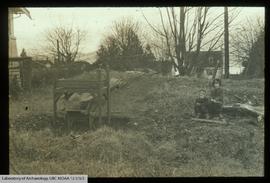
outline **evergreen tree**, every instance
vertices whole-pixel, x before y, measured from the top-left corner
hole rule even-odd
[[[251,50],[250,51],[248,60],[245,62],[243,62],[244,70],[244,74],[249,77],[264,77],[264,73],[265,57],[264,52],[265,48],[264,39],[264,31],[261,31],[256,41],[252,46]]]
[[[138,33],[138,28],[137,24],[133,22],[129,19],[124,19],[121,21],[115,23],[113,29],[113,33],[107,37],[104,41],[100,46],[97,52],[98,60],[97,58],[97,63],[103,63],[109,64],[112,69],[117,70],[132,70],[138,68],[143,68],[151,66],[149,63],[156,59],[153,54],[149,45],[144,48],[139,38]]]

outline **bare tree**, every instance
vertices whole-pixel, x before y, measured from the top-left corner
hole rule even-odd
[[[59,60],[63,62],[68,63],[74,62],[80,50],[82,41],[83,41],[86,35],[86,32],[81,30],[78,28],[59,26],[45,32],[47,33],[46,34],[46,39],[47,43],[46,48],[54,58],[59,56],[58,54],[58,50],[59,50],[60,58],[58,58]]]
[[[198,57],[201,50],[210,51],[219,48],[222,42],[220,41],[224,31],[223,26],[223,12],[214,13],[210,11],[210,7],[181,7],[179,8],[166,8],[163,12],[159,7],[159,14],[161,22],[161,28],[156,27],[147,19],[143,13],[142,13],[147,23],[154,32],[159,36],[161,40],[165,40],[167,53],[172,62],[177,69],[184,74],[196,73],[197,69],[201,67]],[[195,57],[191,59],[187,59],[187,55],[191,52],[196,52]],[[238,13],[234,13],[229,22],[230,23],[239,15],[239,10]],[[231,9],[232,12],[236,10],[235,8]]]
[[[131,41],[133,40],[135,36],[139,36],[139,23],[135,21],[133,21],[133,19],[129,17],[125,17],[121,19],[121,20],[113,22],[112,30],[112,34],[111,36],[116,39],[117,42],[120,47],[121,50],[126,50],[132,43]]]
[[[144,37],[151,46],[152,44],[152,50],[154,54],[158,60],[168,60],[169,58],[167,46],[166,47],[166,42],[164,37],[160,37],[157,33],[153,32],[154,33],[148,33],[148,35]]]
[[[231,39],[231,54],[235,57],[237,62],[240,63],[247,62],[249,58],[250,53],[253,46],[260,34],[263,29],[264,29],[263,22],[258,16],[255,21],[253,21],[249,18],[246,19],[245,23],[238,26],[230,37]]]

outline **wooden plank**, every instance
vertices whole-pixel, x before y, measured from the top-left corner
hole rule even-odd
[[[11,83],[14,78],[15,76],[17,80],[19,82],[21,82],[20,79],[20,75],[19,74],[15,74],[13,75],[9,75],[9,80]]]
[[[19,81],[20,79],[20,74],[19,73],[15,73],[13,74],[9,74],[9,79],[11,79],[12,80],[15,76]]]
[[[89,93],[93,93],[93,95],[97,94],[98,93],[98,89],[83,89],[79,88],[79,89],[74,88],[76,89],[66,88],[55,88],[55,91],[54,92],[56,96],[56,101],[64,92],[68,92],[75,93],[75,92],[80,93],[86,92]],[[101,90],[101,95],[107,94],[106,93],[106,87],[102,87]]]
[[[20,68],[21,67],[9,67],[9,69],[8,67],[9,71],[18,70],[19,72]]]
[[[9,68],[8,66],[9,70],[14,70],[12,69],[20,70],[20,67],[18,66],[9,66]]]
[[[264,116],[264,106],[252,106],[247,104],[243,104],[237,103],[233,105],[227,105],[223,106],[223,110],[228,111],[234,111],[247,113],[255,115],[260,115]]]
[[[9,68],[19,68],[20,67],[20,63],[16,61],[15,63],[15,61],[11,62],[13,61],[9,62]]]
[[[79,88],[86,88],[97,87],[100,85],[98,84],[105,85],[105,81],[95,81],[79,80],[57,80],[56,85],[57,89],[58,87],[62,87]]]
[[[20,68],[9,68],[9,70],[10,72],[15,71],[20,71]]]
[[[17,76],[19,79],[21,75],[20,72],[12,72],[8,74],[10,75],[9,76],[12,78],[15,76]]]
[[[78,83],[80,83],[82,85],[86,84],[86,85],[90,83],[97,83],[100,81],[82,80],[77,80],[63,79],[58,79],[56,83],[56,85],[61,85],[59,86],[64,85],[72,85]]]
[[[262,106],[253,106],[246,104],[240,104],[240,106],[238,106],[242,109],[244,109],[250,111],[252,113],[254,113],[260,115],[264,115],[264,107]]]
[[[201,119],[202,118],[200,118],[190,118],[194,121],[203,122],[213,123],[222,124],[227,124],[227,122],[225,122],[217,120]]]
[[[88,92],[93,91],[91,92],[98,90],[98,86],[61,86],[63,87],[56,86],[56,90],[60,90],[59,91],[63,90],[63,91],[67,90],[74,91],[72,90],[76,91],[80,91],[80,90]]]
[[[65,88],[61,87],[63,88],[56,88],[55,91],[56,93],[60,93],[61,94],[65,92],[67,92],[76,93],[74,92],[81,93],[85,92],[88,93],[97,93],[99,89],[97,88],[92,88],[94,87],[90,88]]]

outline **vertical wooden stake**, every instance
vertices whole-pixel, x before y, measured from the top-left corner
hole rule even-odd
[[[101,122],[102,118],[101,120],[102,115],[101,102],[102,98],[101,97],[102,93],[101,89],[102,90],[101,72],[101,68],[99,65],[98,72],[98,82],[99,80],[98,84],[99,82],[98,86],[99,84],[98,89],[98,110],[99,120],[99,124],[101,124]]]
[[[106,78],[107,84],[107,113],[108,123],[110,123],[111,117],[111,103],[110,88],[110,74],[109,65],[106,65],[106,69],[107,79]]]

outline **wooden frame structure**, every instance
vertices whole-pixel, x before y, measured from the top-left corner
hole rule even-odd
[[[9,77],[10,83],[14,77],[17,81],[20,87],[24,90],[29,91],[31,90],[32,74],[32,57],[13,57],[9,58]]]
[[[80,80],[60,79],[56,79],[53,86],[53,125],[57,124],[56,123],[57,117],[57,102],[64,92],[69,92],[73,93],[76,92],[80,93],[83,92],[87,92],[92,94],[94,98],[94,100],[89,102],[87,108],[85,112],[87,113],[88,117],[88,122],[90,126],[91,124],[91,116],[90,111],[91,110],[90,103],[93,102],[97,102],[98,112],[98,120],[100,124],[102,120],[102,104],[104,100],[102,97],[105,96],[107,105],[107,117],[108,123],[110,122],[111,114],[111,109],[110,102],[111,104],[110,89],[110,73],[109,66],[106,66],[106,78],[102,80],[101,74],[101,67],[98,68],[97,73],[98,79],[89,81],[90,80]],[[80,112],[81,110],[77,109],[79,110],[74,110],[71,112]]]

